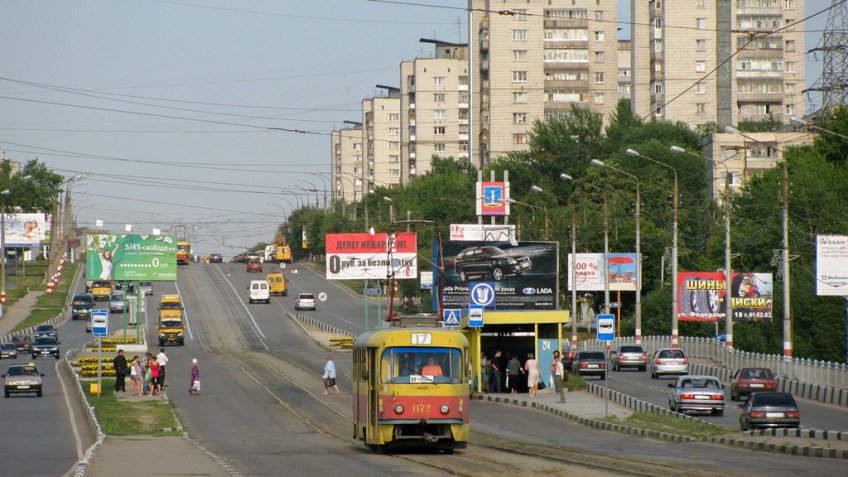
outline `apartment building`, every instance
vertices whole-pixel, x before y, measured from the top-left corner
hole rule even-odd
[[[618,40],[617,65],[618,93],[618,99],[631,100],[631,90],[632,86],[631,81],[632,77],[631,56],[631,40]]]
[[[364,169],[363,154],[363,132],[361,123],[356,123],[347,128],[332,131],[331,138],[332,174],[331,180],[332,186],[333,201],[356,202],[361,200],[363,191],[363,173]]]
[[[472,116],[472,132],[479,140],[479,147],[473,148],[472,163],[478,167],[492,158],[513,151],[527,149],[528,134],[535,120],[569,115],[573,105],[588,108],[602,114],[606,120],[615,107],[618,98],[617,23],[616,0],[471,0],[470,36],[472,44],[470,50],[472,73],[472,110],[480,113]]]
[[[804,25],[791,26],[804,17],[804,0],[631,0],[633,22],[632,29],[632,102],[635,112],[643,117],[650,116],[659,120],[682,121],[693,125],[715,122],[722,125],[773,118],[787,124],[790,116],[803,116],[805,107],[801,91],[804,86]]]
[[[401,152],[400,115],[400,88],[378,85],[377,87],[385,92],[385,96],[377,96],[365,99],[362,103],[362,123],[364,162],[362,170],[362,179],[366,194],[370,193],[377,187],[396,187],[401,184],[401,167],[400,156]]]
[[[428,43],[434,46],[433,57],[419,57],[411,61],[405,61],[400,64],[400,111],[402,182],[406,183],[429,171],[434,156],[464,160],[469,160],[469,86],[467,45],[427,39],[421,39],[421,43]]]

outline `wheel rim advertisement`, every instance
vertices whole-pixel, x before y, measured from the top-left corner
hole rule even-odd
[[[679,294],[678,319],[682,321],[714,322],[726,319],[725,307],[726,289],[725,276],[723,272],[679,272],[677,282]],[[735,272],[731,278],[731,292],[733,321],[759,322],[772,320],[773,303],[772,297],[773,289],[772,273],[743,273]]]
[[[157,281],[175,281],[177,277],[176,252],[176,235],[125,235],[93,234],[86,237],[86,280],[134,280]]]

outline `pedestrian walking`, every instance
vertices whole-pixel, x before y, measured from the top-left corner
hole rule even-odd
[[[527,385],[529,390],[529,395],[531,399],[535,399],[537,395],[537,390],[541,375],[540,369],[537,361],[534,357],[534,353],[528,353],[528,358],[525,362],[524,369],[528,377]]]
[[[125,392],[125,378],[127,371],[127,362],[122,349],[120,349],[113,360],[113,366],[115,371],[116,377],[115,385],[114,386],[115,392]]]
[[[506,369],[506,365],[507,361],[500,350],[496,350],[494,357],[491,362],[492,367],[491,380],[491,388],[492,392],[499,393],[503,392],[503,376]]]
[[[520,382],[520,375],[524,372],[522,369],[519,361],[517,355],[512,355],[509,360],[506,367],[506,376],[507,386],[512,394],[517,394]]]
[[[135,389],[137,394],[139,397],[142,393],[142,371],[140,362],[138,356],[134,356],[130,365],[130,371],[131,387],[129,393],[132,396]]]
[[[482,392],[489,393],[490,391],[491,369],[491,360],[487,356],[485,352],[481,352],[481,360],[480,360],[482,379]]]
[[[161,394],[160,368],[157,360],[154,359],[150,361],[151,390],[151,395]]]
[[[151,391],[150,363],[153,359],[151,353],[147,352],[144,358],[141,363],[142,377],[142,394],[149,396]]]
[[[554,381],[555,383],[556,389],[555,389],[559,397],[559,402],[562,403],[566,402],[565,395],[567,391],[565,384],[568,379],[568,374],[564,364],[562,360],[555,360],[556,370],[556,377]]]
[[[324,389],[323,394],[327,396],[329,388],[333,387],[338,395],[340,392],[338,385],[336,383],[336,369],[331,355],[327,355],[327,361],[325,365],[324,372],[322,377],[324,385]]]
[[[195,395],[200,394],[200,376],[198,364],[198,360],[196,358],[192,360],[190,386],[189,393]]]
[[[558,393],[557,382],[557,365],[560,361],[560,354],[559,350],[554,350],[553,354],[553,358],[551,362],[550,368],[549,381],[549,387],[553,390]]]
[[[159,366],[159,383],[160,389],[165,386],[165,374],[166,366],[169,360],[165,352],[165,348],[162,347],[159,354],[157,355],[156,360]]]

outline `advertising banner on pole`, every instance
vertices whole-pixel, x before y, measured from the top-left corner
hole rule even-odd
[[[391,238],[385,233],[342,233],[340,234],[327,234],[325,242],[326,254],[326,278],[331,280],[354,279],[385,279],[392,274],[395,279],[417,279],[417,239],[415,233],[394,233]]]
[[[678,319],[684,321],[714,322],[725,320],[725,307],[726,291],[725,274],[721,272],[678,272],[677,285],[679,294]],[[746,273],[734,272],[731,279],[731,292],[733,321],[758,322],[772,320],[772,307],[773,281],[771,273]]]
[[[557,308],[558,288],[558,242],[520,242],[515,245],[508,242],[483,242],[447,241],[442,244],[443,261],[445,266],[442,277],[436,276],[436,282],[443,281],[443,307],[466,307],[469,302],[471,288],[478,282],[494,283],[495,293],[494,305],[488,308],[503,310],[553,310]],[[438,252],[438,244],[434,243],[434,253]]]
[[[494,225],[488,224],[451,224],[450,229],[450,240],[455,241],[509,241],[515,237],[515,225],[506,225],[498,224]]]
[[[20,213],[16,214],[5,214],[5,243],[6,247],[36,247],[41,241],[46,241],[49,228],[48,224],[43,213]]]
[[[86,280],[133,280],[156,281],[175,281],[177,277],[176,254],[176,235],[132,235],[88,234],[86,240]]]
[[[848,236],[826,235],[818,235],[816,239],[816,295],[821,296],[848,296]]]
[[[476,182],[476,215],[481,216],[508,216],[510,212],[508,199],[509,197],[509,182]]]
[[[635,253],[609,253],[607,271],[609,278],[609,291],[636,291],[637,258]],[[603,270],[604,258],[604,253],[578,253],[576,264],[576,279],[577,291],[604,291],[605,287]],[[571,281],[573,261],[572,254],[568,254],[568,289],[572,291],[573,287]]]

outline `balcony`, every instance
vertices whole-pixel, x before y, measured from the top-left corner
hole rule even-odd
[[[411,110],[415,110],[416,106],[415,103],[410,103],[409,105],[409,109]]]
[[[467,125],[469,124],[469,120],[467,118],[465,119],[459,119],[458,122],[459,125]]]
[[[544,19],[544,29],[587,29],[589,24],[588,19]]]
[[[489,49],[489,40],[487,39],[485,39],[481,41],[481,51],[488,51]]]
[[[409,154],[408,155],[411,160],[416,158],[416,153],[414,152],[409,152]]]
[[[782,103],[786,95],[778,92],[738,92],[738,101],[746,103]]]
[[[469,107],[469,103],[465,102],[461,102],[459,103],[458,104],[458,109],[468,109]]]
[[[488,71],[489,69],[489,60],[487,59],[486,60],[482,60],[480,63],[482,72],[483,71]]]
[[[415,142],[416,140],[416,135],[414,134],[410,134],[409,139],[410,142]]]
[[[458,140],[463,141],[468,141],[469,139],[469,134],[465,133],[462,133],[458,134]]]
[[[409,126],[413,127],[416,126],[416,120],[414,119],[410,119],[409,122]]]
[[[460,91],[468,91],[469,89],[469,85],[467,84],[459,84],[457,90]]]

